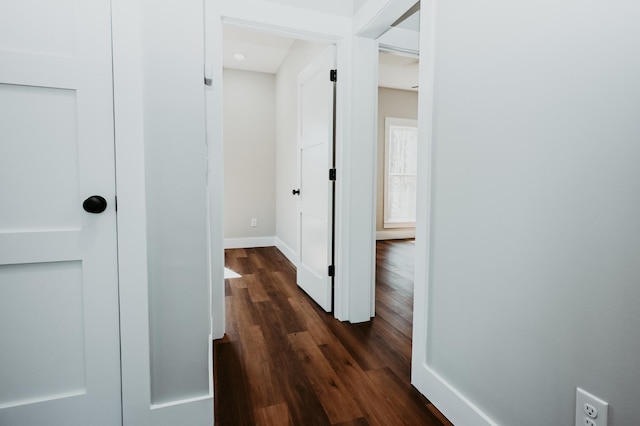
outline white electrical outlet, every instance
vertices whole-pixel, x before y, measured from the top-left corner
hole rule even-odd
[[[580,388],[576,388],[576,401],[575,424],[577,426],[608,426],[608,403],[605,401],[591,394]]]
[[[258,226],[257,222],[257,218],[252,218],[251,221],[251,227],[256,227]]]
[[[586,402],[583,406],[584,413],[589,417],[593,419],[597,418],[598,414],[598,412],[596,408],[592,405]]]

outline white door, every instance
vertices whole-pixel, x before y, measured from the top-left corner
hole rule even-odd
[[[335,47],[330,45],[325,52],[300,73],[298,77],[298,123],[299,198],[299,265],[297,271],[297,284],[324,309],[329,312],[332,308],[332,279],[329,273],[329,267],[332,263],[333,251],[333,190],[334,182],[329,179],[329,170],[333,168],[334,83],[330,78],[330,71],[335,68]]]
[[[1,0],[0,5],[0,425],[60,426],[121,425],[118,299],[116,250],[113,111],[111,61],[110,0]],[[102,196],[108,203],[103,213],[88,213],[83,208],[83,201],[93,195]],[[95,197],[86,208],[100,210],[101,202]]]

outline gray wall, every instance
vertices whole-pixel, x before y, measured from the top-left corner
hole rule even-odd
[[[378,92],[378,137],[377,160],[377,179],[376,186],[377,190],[376,211],[376,228],[380,240],[380,235],[384,233],[384,178],[385,156],[385,117],[389,117],[411,119],[417,119],[418,107],[418,93],[411,91],[379,87]],[[402,228],[403,231],[408,231],[410,228]],[[410,229],[415,231],[415,227]]]
[[[437,2],[433,150],[430,286],[428,361],[432,368],[501,425],[569,425],[573,423],[576,385],[610,402],[610,426],[631,426],[639,423],[640,371],[640,168],[637,161],[640,157],[640,34],[638,2],[616,0],[608,2],[562,0],[530,2],[464,1]]]
[[[275,78],[273,74],[224,69],[224,94],[223,99],[224,131],[224,227],[225,239],[271,237],[275,236]],[[251,218],[258,218],[258,227],[251,227]]]

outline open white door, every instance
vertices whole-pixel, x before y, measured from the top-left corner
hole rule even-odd
[[[0,4],[0,404],[0,425],[53,425],[76,426],[121,424],[119,326],[116,250],[116,232],[110,0],[3,0]]]
[[[297,271],[297,284],[327,312],[332,311],[332,281],[333,235],[334,180],[330,180],[330,171],[334,166],[334,92],[335,84],[330,77],[335,65],[335,46],[329,46],[320,56],[298,75],[298,126],[299,196],[299,263]]]

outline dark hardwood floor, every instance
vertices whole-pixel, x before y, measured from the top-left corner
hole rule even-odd
[[[343,425],[436,425],[451,425],[431,404],[410,385],[414,241],[379,241],[377,248],[376,317],[368,323],[359,324],[341,323],[320,308],[296,286],[294,267],[275,247],[226,250],[226,266],[243,277],[226,280],[227,333],[223,339],[214,342],[215,425]]]

